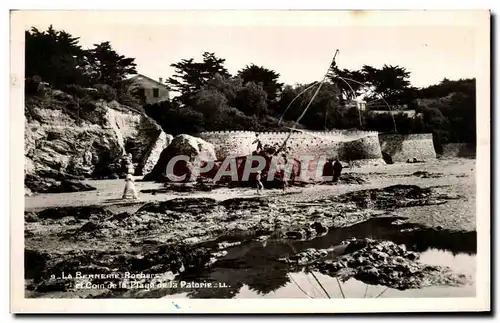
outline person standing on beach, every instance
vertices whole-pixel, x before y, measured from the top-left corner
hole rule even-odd
[[[333,182],[338,182],[339,179],[341,175],[342,169],[343,168],[341,163],[340,163],[338,159],[336,159],[334,164],[333,167]]]
[[[129,153],[125,155],[123,155],[121,162],[122,171],[121,175],[126,177],[127,174],[134,174],[134,166],[132,160],[132,155],[133,154]]]
[[[128,194],[131,193],[134,199],[139,199],[138,196],[135,186],[133,177],[131,173],[128,173],[125,178],[125,188],[122,197],[122,199],[127,199]]]
[[[127,173],[130,174],[134,174],[134,167],[132,159],[133,158],[131,153],[128,153],[127,156]]]
[[[334,163],[333,159],[328,159],[323,167],[322,176],[324,177],[331,178],[329,177],[333,178],[334,173],[334,169],[333,164]]]

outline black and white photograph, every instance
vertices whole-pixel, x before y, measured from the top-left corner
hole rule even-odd
[[[130,305],[107,305],[101,311],[126,312],[138,307],[136,299],[149,300],[171,312],[209,311],[225,312],[220,302],[234,301],[234,311],[307,313],[315,308],[304,305],[321,300],[322,312],[411,311],[490,311],[490,96],[490,12],[486,10],[466,11],[98,11],[11,11],[11,90],[11,111],[18,111],[15,134],[17,155],[11,164],[19,175],[17,212],[12,211],[11,241],[12,295],[17,310],[54,311],[100,310],[99,301],[128,300]],[[262,301],[263,307],[248,308],[250,299]]]

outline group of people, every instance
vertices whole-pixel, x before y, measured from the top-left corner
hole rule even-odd
[[[130,195],[135,199],[139,199],[133,178],[134,168],[132,161],[132,155],[129,153],[122,158],[122,168],[125,175],[125,187],[123,192],[122,199],[127,199]],[[281,148],[275,149],[268,145],[263,145],[257,133],[256,135],[256,140],[251,144],[256,144],[256,148],[254,154],[276,155],[276,154],[280,153],[283,160],[283,165],[287,165],[289,149],[286,145],[286,142]],[[327,163],[324,165],[323,172],[325,176],[333,176],[333,182],[337,182],[340,178],[343,167],[338,159],[329,159]],[[261,194],[264,188],[262,181],[262,171],[257,171],[255,178],[257,190],[257,194]],[[285,172],[285,168],[278,170],[283,172],[282,181],[282,186],[284,193],[288,186],[288,181]]]
[[[256,144],[256,148],[253,153],[255,155],[263,155],[267,157],[270,157],[276,153],[275,149],[269,145],[268,144],[264,145],[262,143],[257,133],[256,135],[256,140],[251,144]],[[261,194],[264,188],[264,186],[262,182],[262,170],[261,172],[260,170],[256,172],[255,179],[257,190],[257,194]],[[285,184],[286,180],[283,176],[283,190],[286,190],[286,186]],[[283,154],[285,158],[286,161],[286,156]]]
[[[281,156],[283,160],[285,166],[288,162],[289,147],[286,146],[286,141],[281,147],[276,150],[267,144],[263,145],[257,133],[256,138],[252,144],[256,144],[256,148],[253,154],[258,154],[263,153],[267,155],[281,152]],[[323,174],[327,176],[333,175],[333,182],[338,182],[340,178],[343,167],[338,159],[329,159],[325,165],[323,169]],[[257,192],[260,195],[264,187],[262,183],[262,171],[257,171],[255,179],[256,180]],[[282,184],[283,191],[285,192],[288,186],[288,183],[285,172],[285,168],[280,170],[283,171]],[[349,163],[349,167],[352,168],[351,163]]]
[[[274,147],[268,144],[263,145],[260,139],[258,134],[256,134],[256,140],[251,144],[256,144],[256,148],[253,154],[263,155],[267,157],[271,157],[280,154],[283,163],[280,165],[287,165],[288,161],[288,155],[289,149],[286,145],[286,143],[281,147]],[[257,189],[257,194],[260,195],[265,186],[262,183],[262,172],[257,170],[255,178]],[[286,192],[287,187],[288,183],[285,172],[286,172],[284,167],[277,170],[283,173],[281,178],[282,186],[283,191]]]

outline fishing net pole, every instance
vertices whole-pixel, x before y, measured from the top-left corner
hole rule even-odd
[[[327,79],[330,71],[335,65],[335,60],[339,50],[337,49],[331,62],[323,78],[319,83],[319,85],[309,102],[302,113],[299,117],[295,122],[294,126],[291,129],[288,135],[281,146],[276,152],[275,154],[277,154],[282,150],[284,149],[291,135],[296,129],[296,128],[300,121],[304,116],[307,111],[311,105],[313,101],[319,92],[322,86]],[[308,90],[308,89],[312,87],[317,84],[313,84],[308,88],[295,97],[293,101]],[[280,119],[280,122],[283,117],[283,115]]]
[[[382,100],[389,109],[393,121],[394,129],[395,133],[397,133],[397,128],[396,123],[393,112],[390,106],[386,101],[381,94],[375,92],[375,94],[379,96],[380,100]],[[361,85],[365,86],[367,85],[353,79],[347,78],[343,78],[343,79],[351,81],[357,83]],[[342,79],[339,75],[338,77]]]
[[[357,96],[356,93],[349,83],[337,74],[336,77],[344,82],[348,85],[351,90],[353,94],[353,98],[355,98]],[[360,127],[361,129],[363,125],[362,124],[361,113],[359,108],[357,108],[358,112],[359,119],[360,123]]]
[[[299,98],[299,97],[310,89],[319,84],[317,83],[319,82],[315,81],[308,87],[302,91],[290,102],[285,110],[279,120],[278,125],[281,124],[282,121],[284,116],[295,100]]]
[[[281,124],[285,114],[291,106],[295,100],[308,91],[316,86],[318,86],[315,92],[307,105],[300,116],[295,122],[288,135],[285,139],[283,143],[276,152],[275,155],[277,155],[286,145],[293,132],[301,132],[310,135],[314,137],[322,138],[326,138],[326,136],[322,136],[315,134],[307,133],[309,132],[302,130],[296,128],[298,124],[308,110],[312,103],[315,98],[319,92],[322,86],[327,79],[329,73],[335,65],[335,60],[339,50],[337,49],[331,62],[323,78],[320,82],[315,82],[302,91],[295,97],[291,101],[280,118],[278,124]],[[354,82],[363,86],[367,85],[358,81],[346,77],[342,77],[336,73],[332,76],[336,78],[347,84],[347,85],[353,94],[353,97],[356,97],[356,93],[353,88],[348,81]],[[397,127],[396,123],[392,109],[380,93],[374,93],[379,96],[379,99],[370,102],[382,100],[388,108],[390,112],[394,127],[394,132],[397,133]],[[361,111],[358,107],[358,114],[360,121],[360,127],[362,127]],[[327,112],[325,112],[325,130],[326,128],[326,120]],[[343,141],[351,141],[357,139],[347,139]]]

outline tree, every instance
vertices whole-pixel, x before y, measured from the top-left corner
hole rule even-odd
[[[223,66],[225,59],[216,57],[214,53],[205,52],[203,54],[203,58],[202,62],[195,62],[194,59],[184,59],[177,63],[176,63],[170,65],[175,68],[175,75],[167,80],[167,82],[175,92],[179,92],[181,94],[173,100],[185,105],[189,105],[193,101],[193,96],[217,74],[223,77],[229,77],[230,75],[225,67]]]
[[[339,127],[341,122],[345,121],[342,117],[344,108],[340,104],[340,91],[336,85],[329,82],[325,82],[311,104],[311,105],[301,121],[303,125],[311,129],[320,130],[324,130],[325,126],[328,128]],[[306,91],[300,96],[290,105],[293,99],[300,93],[313,84],[307,84],[305,85],[300,85],[294,88],[290,86],[285,86],[282,93],[278,108],[279,113],[283,115],[283,119],[288,120],[297,120],[311,100],[316,90],[318,85]],[[285,111],[289,105],[289,109],[285,112]]]
[[[191,104],[184,106],[203,114],[206,127],[206,130],[216,130],[233,129],[235,130],[254,129],[257,123],[254,117],[265,115],[267,106],[266,103],[266,94],[263,89],[252,82],[247,83],[244,87],[241,84],[241,79],[237,77],[226,77],[216,74],[213,79],[209,80],[205,86],[192,96]]]
[[[208,89],[203,89],[196,93],[194,97],[193,108],[204,115],[206,119],[216,118],[222,109],[227,106],[227,100],[225,96],[220,92],[214,89],[210,89],[206,88]]]
[[[450,124],[448,119],[444,116],[440,110],[436,108],[427,108],[427,107],[420,110],[423,114],[423,118],[424,132],[433,134],[433,139],[434,143],[437,153],[442,153],[442,144],[450,141],[450,133],[449,129]]]
[[[25,61],[26,65],[25,78],[39,76],[43,81],[48,82],[53,86],[60,89],[73,84],[83,87],[93,86],[100,83],[118,88],[127,75],[136,74],[134,58],[129,58],[119,54],[112,48],[109,41],[94,45],[93,49],[88,50],[84,49],[78,44],[79,38],[75,37],[64,31],[56,31],[51,24],[47,31],[42,32],[34,27],[25,32],[26,45]]]
[[[280,74],[272,70],[252,64],[238,71],[238,76],[243,80],[244,84],[249,82],[253,82],[256,84],[262,83],[262,87],[267,94],[267,102],[271,104],[275,102],[284,84],[277,81],[279,80]]]
[[[459,142],[476,143],[476,88],[475,79],[464,79],[453,81],[445,79],[438,84],[417,90],[417,107],[418,111],[424,114],[424,121],[425,127],[428,131],[432,130],[439,134],[442,143],[451,142]]]
[[[224,77],[217,73],[212,79],[208,81],[206,85],[203,88],[207,90],[214,90],[219,92],[224,95],[227,101],[228,105],[234,106],[238,93],[243,87],[243,80],[239,77]]]
[[[267,113],[267,105],[266,101],[267,97],[267,94],[263,88],[254,82],[247,82],[243,88],[238,92],[235,104],[235,107],[250,116],[261,116]]]
[[[337,86],[341,93],[341,101],[351,100],[358,96],[362,94],[366,87],[367,86],[362,85],[365,83],[365,75],[360,71],[351,71],[347,69],[340,70],[339,68],[335,67],[328,73],[329,80]]]
[[[146,104],[144,107],[145,113],[159,124],[165,132],[174,135],[185,133],[196,133],[205,130],[204,119],[203,114],[188,107],[180,107],[169,101],[164,101],[154,104]]]
[[[86,54],[78,43],[79,38],[75,37],[64,31],[56,31],[51,24],[47,31],[40,31],[34,27],[25,32],[25,77],[39,76],[43,81],[48,82],[55,87],[59,87],[66,84],[80,84],[84,86],[89,83],[83,72],[79,67],[84,63]]]
[[[107,84],[111,86],[116,86],[122,82],[128,75],[137,74],[135,59],[126,57],[117,53],[111,46],[110,42],[106,41],[99,44],[94,44],[94,48],[88,51],[91,74],[96,76],[92,81],[94,84],[98,83]]]
[[[408,103],[401,100],[405,96],[402,94],[407,93],[410,84],[409,79],[410,73],[404,67],[383,65],[382,69],[379,69],[366,65],[362,69],[366,83],[371,85],[376,93],[382,96],[387,103],[391,105],[402,104]],[[378,99],[374,97],[370,99]]]
[[[367,100],[372,101],[381,101],[380,104],[385,105],[384,101],[380,99],[381,95],[387,103],[392,105],[401,104],[408,104],[415,99],[416,88],[410,87],[409,79],[410,73],[404,67],[385,65],[380,69],[367,65],[364,65],[361,70],[356,70],[340,69],[335,66],[328,75],[328,79],[337,85],[341,92],[343,100],[351,100],[355,97],[365,94]]]

